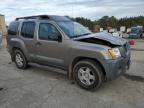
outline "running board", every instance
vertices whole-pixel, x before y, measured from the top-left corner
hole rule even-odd
[[[35,63],[28,63],[29,65],[40,68],[50,71],[55,72],[62,74],[65,74],[65,76],[68,72],[65,70],[53,67],[49,66],[42,65]]]

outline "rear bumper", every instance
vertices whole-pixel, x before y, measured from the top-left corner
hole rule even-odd
[[[131,62],[130,57],[130,55],[125,58],[120,58],[116,60],[107,60],[105,61],[105,65],[104,68],[105,66],[106,78],[109,79],[114,79],[118,77],[119,76],[123,75],[130,67]]]

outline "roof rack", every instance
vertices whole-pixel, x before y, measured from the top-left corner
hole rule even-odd
[[[39,15],[37,16],[33,16],[21,17],[14,19],[17,21],[21,19],[49,19],[49,16],[47,15]]]

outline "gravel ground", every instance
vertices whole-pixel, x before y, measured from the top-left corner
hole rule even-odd
[[[132,58],[131,56],[132,60],[131,67],[129,71],[127,73],[131,75],[139,76],[144,78],[144,67],[143,69],[144,65],[144,51],[132,51]]]
[[[64,74],[60,74],[56,72],[48,70],[41,69],[36,67],[30,67],[29,69],[25,70],[21,70],[17,69],[14,63],[11,63],[9,54],[7,53],[6,49],[2,48],[4,49],[0,49],[0,87],[3,87],[3,90],[0,91],[0,108],[143,108],[144,106],[144,67],[143,69],[144,63],[144,52],[140,51],[132,51],[132,64],[131,68],[127,73],[126,75],[118,78],[114,80],[105,82],[101,88],[96,91],[91,92],[87,91],[84,90],[80,88],[75,84],[71,84],[70,82]]]

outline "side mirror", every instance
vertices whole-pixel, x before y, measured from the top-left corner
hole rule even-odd
[[[54,41],[62,42],[62,37],[60,33],[51,33],[53,34],[49,34],[49,39],[50,39]]]

